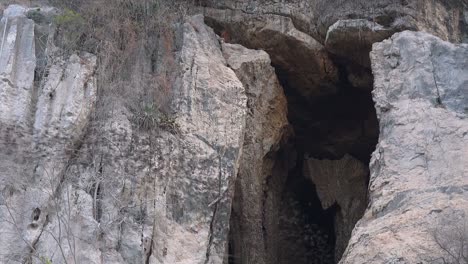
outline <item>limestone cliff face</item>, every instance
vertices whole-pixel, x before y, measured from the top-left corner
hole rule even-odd
[[[49,222],[48,212],[59,194],[69,160],[73,152],[83,135],[86,128],[96,100],[96,89],[94,73],[96,62],[95,56],[90,54],[75,54],[67,58],[57,57],[50,61],[47,70],[48,74],[39,79],[36,72],[37,66],[36,41],[34,22],[25,16],[26,9],[19,6],[11,6],[4,12],[1,22],[2,37],[0,59],[0,94],[1,105],[0,109],[1,159],[1,188],[2,192],[0,213],[2,217],[0,228],[1,235],[0,247],[2,252],[0,262],[22,262],[35,250]]]
[[[66,52],[54,44],[55,27],[28,19],[29,8],[13,5],[4,10],[0,26],[0,263],[157,263],[178,264],[435,263],[451,262],[453,257],[438,244],[437,232],[466,221],[468,195],[468,124],[466,120],[468,105],[468,45],[447,42],[462,42],[466,36],[466,4],[462,1],[311,1],[215,1],[205,0],[185,5],[192,15],[174,22],[168,38],[154,36],[157,51],[152,68],[171,70],[171,78],[165,79],[169,114],[153,118],[153,104],[145,105],[148,95],[139,93],[138,84],[122,88],[127,96],[118,94],[99,79],[98,53]],[[136,93],[144,110],[135,113],[132,104]],[[52,16],[58,11],[49,7],[40,7],[45,16]],[[135,73],[143,69],[129,63],[127,71]],[[404,29],[428,31],[412,32]]]
[[[375,81],[373,94],[380,122],[380,139],[371,161],[371,178],[369,188],[369,205],[364,216],[356,227],[347,250],[341,263],[432,263],[442,258],[449,263],[459,263],[444,251],[444,247],[452,252],[459,252],[464,250],[442,242],[443,247],[435,243],[450,239],[462,244],[464,239],[449,236],[466,221],[468,195],[467,138],[468,126],[467,119],[468,72],[468,45],[453,45],[426,33],[417,33],[405,31],[394,35],[390,39],[374,44],[371,58]],[[435,234],[441,236],[438,241],[434,239]]]
[[[368,29],[366,24],[373,24],[372,28],[380,31],[384,28],[391,31],[399,31],[403,29],[423,30],[439,36],[443,39],[458,42],[463,38],[466,21],[463,17],[466,11],[466,4],[463,0],[445,1],[411,0],[400,1],[386,0],[368,1],[362,0],[340,1],[332,1],[320,0],[314,1],[292,0],[287,1],[267,0],[254,1],[244,0],[201,0],[202,4],[210,8],[225,10],[227,19],[241,15],[275,15],[290,18],[299,30],[308,34],[321,42],[326,41],[330,32],[334,31],[342,25],[348,23],[352,27],[359,26],[360,23],[354,23],[361,21],[361,27],[365,33]],[[372,40],[361,35],[363,44]],[[354,39],[359,39],[355,34],[348,34]],[[381,32],[382,39],[389,35]]]
[[[278,160],[280,148],[289,135],[290,131],[287,116],[287,103],[281,86],[270,63],[269,55],[265,51],[249,50],[239,45],[223,44],[223,50],[229,66],[234,70],[246,89],[248,113],[245,130],[243,150],[241,156],[240,165],[234,191],[234,201],[230,225],[231,243],[232,249],[238,259],[254,263],[268,263],[277,261],[271,251],[277,248],[278,241],[277,228],[278,211],[272,210],[281,198],[281,184],[277,184],[275,180],[281,182],[285,180],[281,175],[287,172],[288,161]]]

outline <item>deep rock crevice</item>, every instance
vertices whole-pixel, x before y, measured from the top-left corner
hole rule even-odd
[[[280,236],[279,263],[337,263],[345,249],[353,228],[364,212],[367,202],[367,185],[369,181],[369,170],[367,165],[377,142],[379,128],[373,103],[369,89],[355,88],[347,78],[347,66],[336,63],[340,76],[336,93],[315,98],[311,101],[306,99],[289,85],[279,67],[275,67],[288,102],[288,119],[295,133],[291,138],[296,158],[295,165],[283,176],[287,178],[281,194],[282,203],[279,208],[279,228]]]
[[[281,111],[287,112],[288,133],[274,126],[267,127],[282,133],[283,139],[279,146],[258,159],[259,152],[250,141],[256,141],[255,135],[247,135],[244,144],[244,155],[248,158],[242,159],[235,190],[230,226],[229,262],[234,264],[247,263],[338,263],[346,247],[353,228],[364,212],[367,204],[367,187],[369,180],[368,162],[378,140],[379,128],[371,93],[373,79],[369,68],[356,63],[354,58],[346,58],[330,53],[320,44],[294,28],[287,19],[276,25],[273,17],[266,17],[266,22],[237,20],[230,24],[217,23],[208,19],[223,40],[240,43],[248,48],[264,49],[270,57],[274,72],[271,78],[278,79],[288,108]],[[257,101],[249,99],[248,107],[253,108],[251,120],[247,122],[247,129],[266,129],[263,118],[255,110]],[[246,79],[255,79],[255,69],[248,71],[234,71],[246,86]],[[269,42],[262,36],[265,32],[275,37]],[[305,54],[312,59],[304,59],[300,54]],[[279,116],[281,110],[273,108]]]

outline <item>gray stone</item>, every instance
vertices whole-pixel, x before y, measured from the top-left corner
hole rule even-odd
[[[345,57],[362,66],[366,67],[370,67],[370,62],[368,53],[371,48],[373,43],[381,41],[391,36],[395,31],[384,27],[376,22],[372,22],[365,19],[351,19],[349,20],[339,20],[331,26],[328,29],[325,41],[325,45],[328,51],[342,57]]]
[[[4,10],[0,26],[0,263],[105,263],[138,263],[219,264],[228,262],[228,238],[241,263],[288,263],[290,255],[303,261],[303,252],[314,255],[311,259],[332,259],[331,247],[321,226],[306,225],[302,209],[291,193],[283,191],[289,171],[299,164],[287,141],[291,134],[287,118],[287,103],[279,80],[313,102],[320,96],[334,94],[345,77],[355,87],[368,91],[371,81],[367,67],[371,65],[375,77],[374,98],[380,122],[380,141],[372,159],[368,209],[354,230],[341,263],[415,263],[445,255],[434,243],[431,228],[448,228],[462,222],[467,212],[468,169],[467,76],[467,45],[452,45],[426,33],[403,32],[375,45],[369,62],[367,55],[371,44],[404,29],[425,30],[454,43],[461,40],[466,19],[460,15],[466,8],[462,1],[341,1],[205,0],[203,8],[189,6],[189,11],[204,12],[205,16],[185,17],[174,29],[154,38],[157,56],[156,71],[166,70],[166,79],[157,78],[142,89],[140,77],[149,74],[152,55],[138,46],[124,70],[132,79],[116,88],[102,80],[98,96],[95,55],[72,51],[68,57],[50,41],[55,34],[48,25],[27,18],[28,8],[13,5]],[[365,204],[367,169],[360,162],[339,151],[336,160],[306,159],[304,173],[314,181],[323,208],[337,205],[341,208],[335,224],[337,240],[346,241]],[[167,108],[144,129],[136,120],[154,114],[134,109],[151,101],[150,110],[167,102]],[[290,230],[303,245],[317,245],[314,249],[299,248],[298,252],[280,252]],[[50,19],[56,9],[41,6],[44,15]],[[344,242],[336,246],[338,256],[345,246]],[[37,40],[40,36],[49,38],[46,44]],[[161,85],[165,89],[163,94],[156,94]],[[245,46],[222,43],[237,42]],[[281,229],[281,223],[292,229]],[[339,69],[348,75],[339,76]],[[319,142],[326,147],[331,142]]]
[[[277,243],[279,239],[278,234],[278,213],[275,209],[281,198],[281,190],[270,182],[285,181],[287,174],[287,165],[282,164],[277,158],[279,149],[289,135],[286,99],[273,68],[270,64],[270,59],[267,52],[247,49],[239,45],[223,44],[223,52],[228,64],[234,71],[246,89],[248,113],[238,175],[236,182],[233,206],[233,215],[231,219],[231,233],[232,253],[236,263],[278,263]]]
[[[437,246],[434,239],[433,230],[443,229],[451,221],[461,215],[467,215],[468,194],[463,189],[468,182],[468,127],[466,107],[468,73],[466,73],[468,52],[468,45],[453,45],[429,34],[405,31],[394,35],[390,39],[374,44],[371,55],[372,67],[375,79],[373,93],[380,125],[380,139],[371,161],[371,176],[369,188],[370,203],[363,218],[359,222],[354,231],[341,263],[425,263],[431,259],[444,257],[449,261],[441,247]],[[438,190],[449,186],[460,191],[455,192]]]
[[[4,11],[4,15],[1,20],[0,26],[0,97],[2,101],[2,105],[0,109],[0,119],[8,124],[18,123],[23,126],[27,125],[30,112],[34,111],[31,104],[34,91],[33,83],[34,79],[34,71],[36,66],[34,23],[32,20],[26,18],[24,14],[26,9],[16,5],[12,5]]]
[[[112,111],[113,114],[94,120],[90,125],[75,159],[71,160],[59,191],[58,204],[50,206],[58,212],[49,216],[48,224],[37,244],[37,254],[51,258],[54,263],[62,263],[64,258],[79,263],[98,263],[102,260],[107,263],[222,263],[224,259],[232,199],[232,189],[237,173],[243,138],[247,101],[244,87],[233,71],[228,67],[214,32],[203,23],[203,16],[189,18],[180,26],[181,46],[176,59],[177,78],[171,88],[174,95],[171,107],[176,114],[177,130],[167,131],[155,127],[147,131],[135,125],[131,114],[125,103],[128,98],[101,107],[98,111]],[[169,50],[161,50],[166,58],[172,56]],[[60,243],[57,243],[57,235],[61,234]],[[73,224],[69,226],[69,219],[73,219]],[[70,229],[63,231],[64,226]]]
[[[345,155],[341,160],[321,160],[309,158],[304,161],[304,175],[313,181],[323,209],[328,209],[333,206],[337,205],[339,209],[335,221],[335,234],[336,238],[335,251],[335,257],[338,262],[344,251],[351,236],[352,231],[357,221],[361,218],[366,206],[367,199],[366,194],[366,185],[368,174],[368,169],[363,163],[349,155]]]
[[[11,6],[5,10],[1,21],[0,86],[0,135],[2,139],[0,154],[0,187],[2,196],[0,233],[5,234],[0,237],[0,262],[11,263],[23,263],[33,256],[39,258],[34,251],[49,223],[52,205],[60,192],[63,177],[74,149],[85,132],[96,100],[97,89],[94,74],[97,58],[89,53],[75,54],[68,58],[56,57],[47,64],[49,74],[40,79],[35,79],[37,60],[35,49],[37,41],[34,22],[25,16],[27,9],[19,6]]]
[[[337,89],[335,85],[338,79],[338,72],[330,57],[325,49],[323,45],[307,34],[297,29],[290,18],[273,14],[257,15],[251,14],[247,14],[237,10],[236,11],[213,9],[206,8],[204,12],[207,21],[215,30],[219,29],[217,33],[227,42],[241,44],[248,48],[265,50],[270,56],[273,64],[280,72],[279,76],[283,82],[292,87],[305,97],[311,100],[315,97],[322,95],[326,95],[335,93]]]
[[[231,14],[238,10],[253,15],[273,14],[290,18],[298,29],[310,35],[324,44],[328,29],[339,20],[349,20],[362,19],[379,24],[391,31],[399,31],[407,29],[412,29],[426,31],[447,40],[454,42],[460,42],[465,34],[464,29],[467,22],[463,22],[463,15],[468,7],[463,0],[446,1],[442,0],[407,0],[403,1],[385,0],[366,1],[368,0],[336,1],[319,0],[315,1],[293,0],[284,1],[268,0],[253,1],[249,0],[203,0],[203,5],[212,8],[222,9],[228,11],[225,17],[226,21],[232,18]]]

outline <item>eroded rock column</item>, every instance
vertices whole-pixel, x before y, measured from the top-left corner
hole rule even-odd
[[[231,263],[272,263],[277,262],[278,234],[278,226],[277,221],[279,213],[277,209],[281,199],[282,184],[286,178],[289,163],[287,150],[283,148],[289,135],[286,99],[273,68],[270,64],[270,58],[266,52],[247,49],[239,45],[224,44],[222,48],[228,64],[234,71],[246,89],[248,113],[246,120],[246,124],[243,147],[235,188],[233,209],[230,223]]]

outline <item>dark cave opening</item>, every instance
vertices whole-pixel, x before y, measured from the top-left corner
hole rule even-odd
[[[261,263],[296,264],[333,264],[338,263],[348,243],[354,225],[362,216],[367,205],[367,188],[369,181],[369,160],[378,140],[379,128],[371,92],[373,82],[369,83],[370,87],[356,87],[348,81],[350,65],[335,61],[339,68],[340,77],[335,93],[312,98],[307,98],[300,94],[297,89],[289,84],[287,71],[282,69],[280,65],[273,65],[286,97],[288,106],[288,119],[293,132],[288,138],[288,142],[272,157],[278,166],[274,167],[269,180],[269,184],[264,190],[269,201],[263,205],[264,214],[263,227],[263,246],[267,255]],[[245,243],[245,237],[257,238],[257,235],[249,235],[250,229],[244,226],[253,224],[244,222],[238,216],[243,213],[248,198],[236,195],[241,190],[237,189],[234,199],[234,205],[231,217],[231,225],[229,250],[229,264],[258,263],[247,259],[261,250],[248,250],[238,244]],[[339,182],[336,187],[333,181]],[[371,74],[369,69],[365,74]]]
[[[208,20],[218,34],[228,33],[232,37],[225,41],[242,44],[248,48],[265,50],[270,56],[271,62],[286,97],[288,113],[287,117],[291,131],[279,149],[265,157],[260,166],[271,170],[241,176],[236,184],[230,222],[228,253],[228,264],[334,264],[339,262],[346,248],[355,224],[362,216],[367,205],[367,187],[369,183],[369,161],[379,138],[379,127],[371,92],[373,83],[373,78],[370,67],[329,53],[325,54],[298,50],[299,45],[293,45],[279,36],[276,42],[264,43],[254,34],[246,38],[242,27],[236,28],[236,24],[224,26]],[[330,58],[333,70],[323,68],[325,72],[319,70],[323,57]],[[331,74],[336,69],[337,77]]]
[[[335,93],[315,97],[311,99],[305,97],[289,84],[287,75],[281,66],[275,66],[277,75],[284,89],[288,104],[288,119],[294,130],[294,142],[299,152],[306,153],[318,159],[339,159],[347,153],[366,164],[370,161],[371,154],[375,148],[377,142],[379,130],[377,117],[371,93],[372,87],[354,87],[347,79],[349,65],[343,65],[338,60],[340,79]]]
[[[379,132],[378,122],[371,93],[372,81],[363,87],[355,87],[349,80],[350,69],[363,71],[363,69],[346,62],[336,59],[335,62],[338,67],[340,76],[335,93],[311,98],[304,97],[293,87],[289,84],[287,70],[282,69],[280,65],[274,65],[278,77],[284,89],[288,104],[288,119],[294,131],[291,139],[294,151],[297,156],[294,168],[288,172],[287,179],[281,195],[279,234],[280,243],[278,263],[287,264],[292,263],[299,264],[303,263],[332,264],[338,263],[346,247],[355,223],[361,218],[367,204],[367,187],[369,180],[368,163],[377,143]],[[322,187],[322,193],[334,190],[323,190],[323,188],[333,188],[327,186],[327,179],[314,182],[316,178],[331,177],[322,171],[339,171],[335,177],[347,178],[347,175],[360,175],[359,186],[349,186],[362,193],[357,195],[343,193],[343,197],[328,202],[327,207],[322,206],[328,201],[321,201],[317,189]],[[305,169],[304,164],[309,159],[313,160],[315,171]],[[360,166],[342,166],[344,159]],[[347,171],[347,168],[361,168],[359,173]],[[364,69],[364,75],[372,77],[369,70]],[[343,167],[340,171],[335,168]]]
[[[302,161],[299,159],[294,169],[289,174],[281,198],[279,218],[279,250],[278,263],[334,263],[334,246],[335,242],[334,227],[335,207],[323,210],[313,182],[305,177],[302,172]]]

